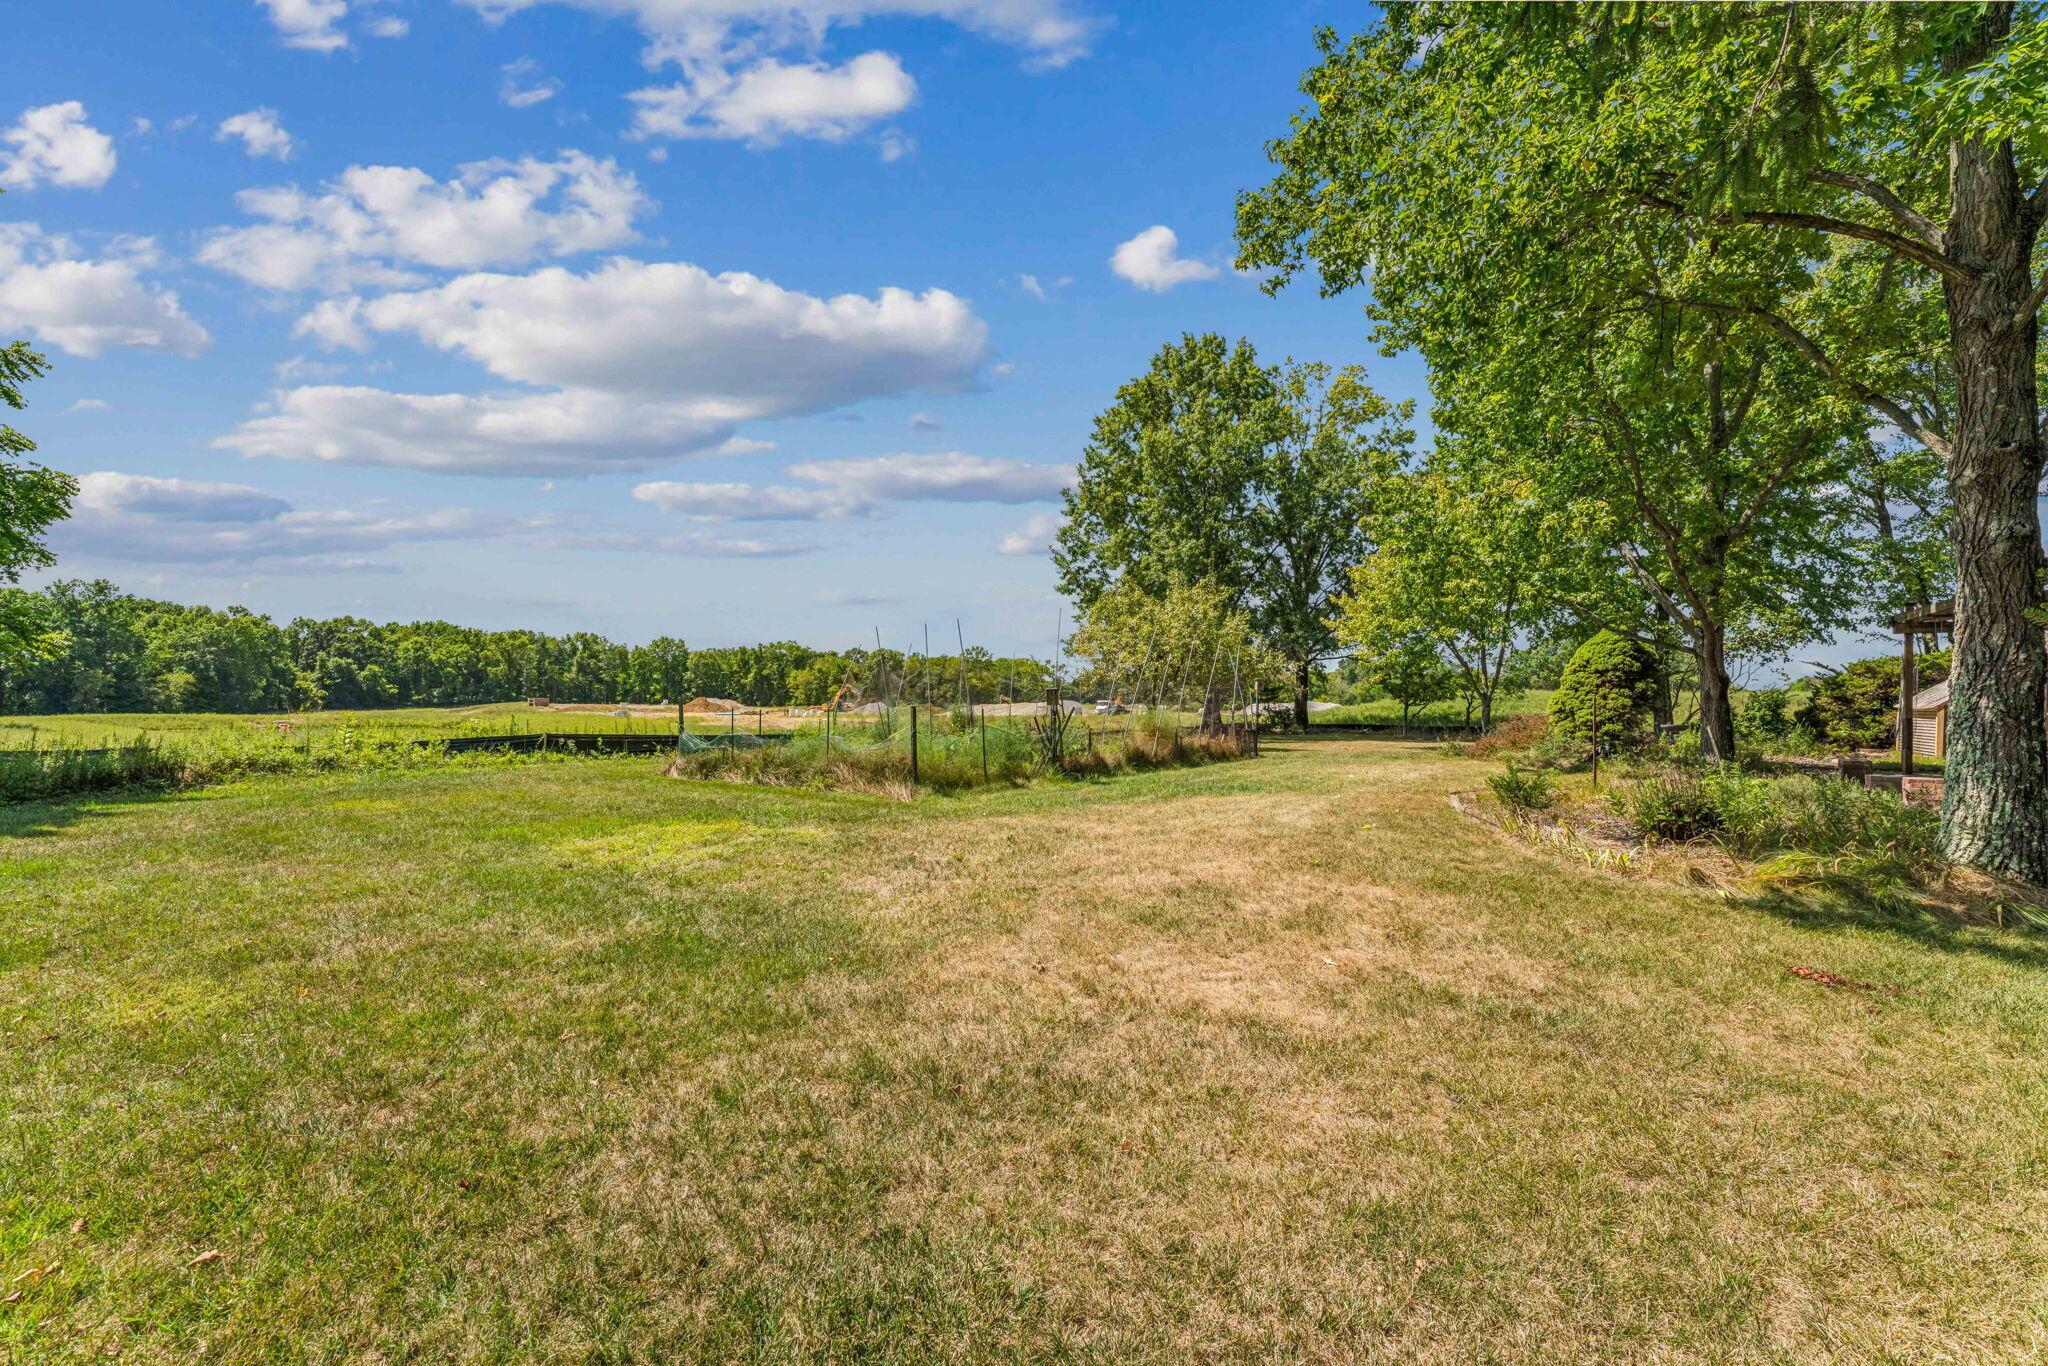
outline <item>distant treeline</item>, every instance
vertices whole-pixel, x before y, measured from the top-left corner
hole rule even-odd
[[[283,626],[244,609],[195,607],[129,596],[104,580],[62,582],[38,591],[0,589],[4,619],[32,621],[41,635],[37,650],[0,653],[0,709],[12,714],[100,712],[234,712],[466,705],[540,697],[562,702],[664,702],[709,695],[755,705],[822,704],[846,684],[855,694],[953,702],[963,687],[960,655],[925,657],[888,650],[820,651],[791,642],[697,650],[667,636],[633,647],[587,632],[484,631],[437,621],[380,624],[356,618],[296,619]],[[1002,658],[968,647],[965,683],[978,699],[1034,693],[1050,680],[1044,661]]]

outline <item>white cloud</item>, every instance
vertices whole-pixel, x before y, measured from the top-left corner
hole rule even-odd
[[[384,39],[393,39],[406,36],[410,31],[410,22],[397,16],[381,16],[370,21],[365,27],[365,32],[374,37]]]
[[[529,529],[533,524],[461,508],[398,512],[383,510],[298,510],[287,500],[247,485],[98,471],[81,476],[71,517],[52,531],[53,548],[63,557],[82,556],[145,563],[215,564],[288,570],[376,568],[353,558],[424,542],[500,537]]]
[[[706,521],[825,521],[874,516],[889,502],[952,501],[1030,502],[1056,496],[1071,478],[1073,467],[1035,465],[1017,461],[990,459],[957,452],[931,456],[895,455],[867,459],[805,462],[791,466],[786,473],[818,487],[758,486],[749,484],[663,481],[640,484],[632,496],[673,514]]]
[[[943,430],[945,424],[939,419],[926,412],[919,412],[912,415],[908,420],[908,424],[912,430],[923,432],[935,432]]]
[[[1027,64],[1035,68],[1060,67],[1084,55],[1102,22],[1075,11],[1067,0],[463,0],[492,22],[549,3],[560,3],[608,16],[619,15],[634,19],[649,39],[648,62],[679,61],[731,49],[820,44],[832,26],[891,16],[938,19],[1024,50]]]
[[[644,483],[632,490],[634,499],[652,504],[669,513],[707,521],[802,521],[837,520],[869,514],[873,505],[856,496],[838,490],[755,486],[743,483],[699,483],[664,481]]]
[[[1033,516],[1019,529],[1004,536],[999,545],[999,553],[1008,556],[1039,555],[1047,551],[1062,522],[1061,514],[1054,513],[1041,513]]]
[[[215,136],[216,141],[239,140],[250,157],[268,157],[284,160],[289,158],[294,148],[294,140],[278,121],[277,110],[266,107],[259,107],[229,117],[219,124]]]
[[[831,30],[873,18],[902,17],[941,20],[1023,50],[1027,68],[1060,67],[1084,55],[1103,22],[1072,9],[1071,0],[463,0],[491,23],[551,2],[636,21],[648,42],[642,59],[651,70],[673,64],[683,73],[680,82],[633,91],[637,131],[641,136],[738,138],[762,147],[792,136],[840,141],[910,105],[917,83],[892,54],[873,50],[837,66],[820,59]],[[912,139],[891,129],[878,139],[883,160],[895,161],[913,150]]]
[[[69,237],[43,233],[35,224],[0,224],[0,332],[29,332],[39,340],[77,356],[94,357],[111,347],[122,346],[195,355],[212,343],[207,331],[183,312],[176,293],[146,282],[141,274],[159,263],[152,241],[142,238],[116,239],[103,259],[83,259]]]
[[[110,406],[107,401],[96,398],[80,398],[63,410],[67,414],[103,411],[108,410]]]
[[[662,554],[698,558],[783,558],[809,553],[815,546],[772,542],[702,533],[647,533],[624,530],[596,530],[564,533],[554,538],[555,543],[577,548],[619,551],[635,554]]]
[[[545,391],[408,395],[360,386],[291,389],[218,443],[254,455],[478,473],[573,473],[643,466],[695,451],[746,452],[760,444],[732,441],[742,422],[810,414],[875,397],[960,389],[971,383],[986,353],[986,327],[963,299],[939,289],[818,298],[745,274],[713,275],[691,264],[614,260],[586,274],[552,266],[525,275],[469,274],[432,289],[323,301],[301,319],[297,331],[332,345],[367,347],[375,335],[401,333],[476,361],[498,380]]]
[[[501,67],[500,102],[514,108],[529,108],[553,98],[564,88],[560,80],[542,73],[539,61],[529,56],[520,58]]]
[[[790,64],[769,58],[736,71],[713,65],[697,71],[682,83],[636,91],[630,97],[636,106],[635,131],[643,136],[727,138],[765,147],[791,136],[838,142],[907,108],[916,96],[916,84],[894,55],[878,51],[865,53],[838,67],[819,62]]]
[[[257,0],[269,13],[270,20],[287,46],[321,52],[332,52],[348,46],[348,38],[337,28],[349,9],[347,0]]]
[[[23,190],[49,185],[70,188],[100,188],[114,173],[117,160],[111,137],[87,124],[85,105],[75,100],[27,109],[0,137],[11,150],[0,156],[0,189]]]
[[[1163,292],[1183,283],[1214,279],[1219,273],[1217,266],[1198,260],[1178,256],[1178,236],[1165,225],[1154,225],[1119,245],[1111,258],[1112,268],[1117,275],[1139,287],[1154,292]]]
[[[731,433],[730,424],[685,405],[639,402],[584,390],[525,395],[407,394],[360,386],[313,385],[274,394],[269,411],[248,420],[213,444],[253,456],[404,468],[447,473],[534,475],[643,467],[676,454],[713,446]]]
[[[1072,277],[1060,277],[1049,282],[1043,282],[1033,273],[1020,273],[1017,277],[1017,283],[1022,290],[1040,301],[1049,301],[1051,293],[1072,284]]]
[[[789,474],[861,498],[874,501],[975,501],[1021,503],[1056,498],[1073,479],[1072,465],[1048,465],[949,452],[937,454],[898,454],[866,458],[804,462],[789,467]]]
[[[810,547],[695,533],[654,533],[566,522],[547,516],[507,516],[469,508],[395,509],[387,506],[299,509],[286,499],[248,485],[99,471],[82,476],[71,517],[51,531],[52,546],[60,555],[142,563],[208,565],[279,572],[390,572],[394,566],[367,557],[423,544],[456,541],[496,541],[541,548],[600,549],[687,556],[757,558],[801,553]]]
[[[415,283],[410,267],[462,270],[522,264],[546,255],[560,256],[613,247],[634,240],[633,219],[649,205],[635,178],[612,161],[565,150],[555,160],[483,161],[462,166],[455,179],[443,182],[414,167],[353,166],[312,194],[290,185],[247,190],[236,196],[240,208],[265,222],[211,233],[198,252],[201,262],[266,288],[291,291],[317,286],[328,289]]]
[[[876,295],[812,296],[739,271],[716,276],[688,262],[647,263],[617,258],[583,275],[555,266],[523,275],[471,274],[432,289],[392,293],[361,303],[355,316],[369,331],[409,333],[427,344],[466,355],[503,380],[691,403],[730,420],[814,412],[882,394],[956,390],[970,382],[986,351],[986,328],[965,300],[944,290],[881,289]]]

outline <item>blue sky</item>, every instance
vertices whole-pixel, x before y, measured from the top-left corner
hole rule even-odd
[[[1058,603],[1041,544],[1056,492],[1096,414],[1161,344],[1191,329],[1246,336],[1266,355],[1367,363],[1383,391],[1427,402],[1419,363],[1375,355],[1358,298],[1323,300],[1299,286],[1272,300],[1228,269],[1233,196],[1264,178],[1263,141],[1285,125],[1318,23],[1361,24],[1359,8],[1319,3],[1094,4],[1084,0],[219,0],[199,23],[152,2],[33,8],[14,18],[10,98],[0,123],[0,332],[31,337],[55,362],[21,422],[51,465],[88,477],[76,519],[53,536],[64,575],[105,575],[134,591],[291,615],[349,613],[724,643],[786,637],[834,647],[965,619],[970,637],[998,648],[1048,650]]]

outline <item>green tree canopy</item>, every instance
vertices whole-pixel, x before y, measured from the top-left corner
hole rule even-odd
[[[1690,332],[1718,320],[1732,345],[1752,352],[1768,340],[1796,359],[1815,383],[1920,444],[1944,463],[1961,614],[1943,844],[1957,860],[2048,881],[2048,730],[2040,703],[2048,665],[2034,611],[2043,556],[2035,499],[2043,471],[2036,321],[2048,284],[2036,251],[2048,199],[2048,29],[2041,4],[1501,6],[1390,4],[1375,29],[1347,41],[1325,32],[1320,63],[1303,81],[1312,106],[1271,149],[1279,174],[1240,202],[1241,265],[1273,269],[1275,285],[1312,263],[1331,292],[1369,281],[1384,344],[1420,347],[1439,378],[1498,352],[1504,336],[1603,317],[1630,303],[1677,311]]]

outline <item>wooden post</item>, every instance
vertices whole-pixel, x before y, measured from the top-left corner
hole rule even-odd
[[[1600,738],[1599,734],[1600,716],[1600,689],[1596,678],[1592,693],[1593,733],[1592,738],[1592,766],[1591,779],[1593,787],[1597,790],[1599,781]]]
[[[986,715],[984,710],[980,717],[980,730],[981,754],[984,782],[987,783],[989,779],[989,768]]]
[[[1901,632],[1902,641],[1900,687],[1897,732],[1901,775],[1910,775],[1914,772],[1915,746],[1913,700],[1917,687],[1913,632],[1909,627]]]
[[[684,704],[679,700],[676,705],[677,713],[677,726],[676,755],[679,761],[684,752],[684,740],[686,715],[684,709]]]

